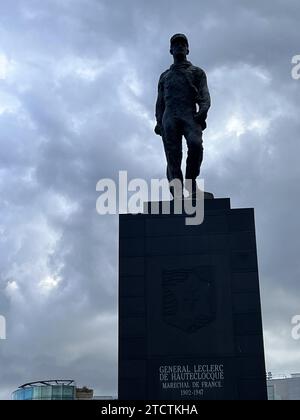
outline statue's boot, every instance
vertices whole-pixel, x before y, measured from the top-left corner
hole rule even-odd
[[[198,196],[201,194],[203,194],[203,191],[200,190],[197,184],[196,180],[189,180],[189,182],[186,182],[185,187],[189,194],[189,198],[193,198]],[[214,199],[214,195],[212,193],[208,192],[204,192],[204,200],[205,199]]]

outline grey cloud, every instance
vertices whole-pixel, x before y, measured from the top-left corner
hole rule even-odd
[[[299,53],[297,29],[300,12],[298,1],[204,1],[200,2],[162,1],[18,1],[0,4],[1,44],[0,50],[13,64],[5,79],[0,81],[0,91],[11,96],[17,105],[15,110],[1,113],[0,186],[1,190],[0,251],[0,312],[6,315],[8,323],[8,340],[0,343],[0,398],[8,397],[11,390],[22,383],[54,376],[76,378],[79,384],[93,386],[98,394],[116,394],[117,332],[117,217],[99,217],[95,210],[97,180],[104,177],[116,178],[119,170],[127,169],[130,177],[164,177],[165,165],[161,141],[152,132],[157,81],[160,73],[170,65],[169,38],[175,32],[186,32],[190,40],[192,61],[206,70],[212,95],[212,106],[205,135],[205,160],[203,171],[207,187],[218,196],[230,196],[235,207],[255,207],[268,368],[277,371],[300,370],[297,345],[290,337],[290,317],[300,312],[299,299],[298,231],[299,179],[299,84],[290,77],[292,55]]]

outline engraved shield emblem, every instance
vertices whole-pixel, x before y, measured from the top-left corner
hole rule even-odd
[[[213,269],[209,266],[203,266],[190,269],[170,270],[163,270],[162,275],[163,299],[163,318],[165,322],[188,333],[193,333],[216,319],[216,307],[215,286],[213,276]]]

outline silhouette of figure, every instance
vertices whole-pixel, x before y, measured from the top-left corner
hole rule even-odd
[[[170,52],[173,56],[174,62],[168,70],[161,74],[158,85],[158,95],[156,103],[156,116],[157,124],[154,130],[156,134],[162,136],[167,162],[167,177],[170,182],[174,180],[180,180],[183,187],[183,175],[181,170],[182,154],[182,135],[186,140],[188,149],[186,165],[186,172],[185,176],[186,180],[191,180],[191,183],[185,183],[190,195],[195,195],[197,186],[196,179],[199,175],[203,157],[203,146],[202,133],[206,126],[206,120],[208,111],[210,107],[210,96],[207,84],[207,80],[205,72],[200,68],[193,65],[186,58],[189,53],[189,46],[187,37],[183,34],[175,34],[170,41]],[[182,196],[182,186],[179,190],[170,186],[173,196]]]

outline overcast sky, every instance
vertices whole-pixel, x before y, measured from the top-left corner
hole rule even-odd
[[[299,287],[300,271],[299,254],[300,156],[300,82],[291,78],[292,57],[300,53],[299,38],[300,0],[189,0],[184,2],[176,0],[2,0],[0,6],[0,312],[7,320],[7,340],[0,341],[0,398],[8,398],[13,390],[24,382],[50,378],[70,378],[95,389],[97,395],[117,395],[117,284],[118,216],[98,216],[95,210],[96,195],[95,186],[100,178],[117,177],[119,170],[128,170],[129,177],[160,178],[165,176],[165,160],[160,137],[154,136],[154,108],[159,74],[170,66],[169,39],[174,32],[185,32],[190,40],[190,60],[207,71],[212,104],[204,137],[205,157],[202,174],[207,189],[219,197],[231,197],[233,207],[255,207],[267,364],[267,369],[277,373],[300,372],[300,342],[291,339],[291,317],[300,313]]]

